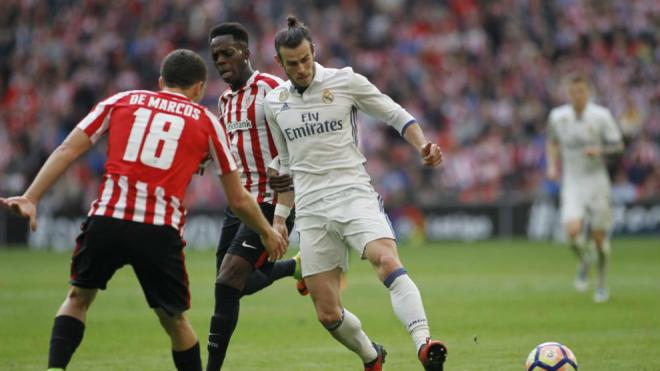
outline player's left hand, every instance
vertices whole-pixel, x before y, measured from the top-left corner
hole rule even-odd
[[[434,143],[429,142],[421,148],[420,153],[422,157],[422,161],[423,165],[431,167],[436,166],[442,163],[443,159],[443,155],[438,145]]]
[[[584,154],[589,157],[594,157],[601,156],[603,153],[603,151],[601,147],[599,146],[589,146],[584,148]]]
[[[14,196],[16,197],[4,198],[0,198],[0,206],[5,207],[9,209],[16,214],[22,217],[29,218],[30,226],[32,231],[35,231],[37,227],[36,216],[36,208],[35,204],[23,196]]]

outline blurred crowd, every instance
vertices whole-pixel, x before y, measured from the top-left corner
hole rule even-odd
[[[352,66],[417,117],[430,137],[441,145],[447,158],[443,169],[430,171],[420,167],[417,154],[390,128],[364,115],[360,118],[359,137],[374,184],[391,208],[413,202],[425,205],[508,202],[555,194],[558,186],[545,180],[544,148],[547,116],[551,108],[566,102],[562,79],[570,72],[584,72],[593,84],[593,101],[611,108],[627,141],[624,155],[611,161],[615,200],[632,201],[657,196],[660,185],[660,2],[653,0],[500,0],[387,0],[291,1],[96,0],[13,0],[0,3],[0,195],[22,192],[43,161],[96,102],[119,91],[140,88],[157,89],[159,62],[172,49],[182,47],[198,51],[208,60],[211,77],[203,103],[214,110],[218,96],[226,87],[212,67],[206,34],[213,25],[228,20],[245,23],[251,33],[252,62],[256,69],[282,76],[282,70],[273,62],[273,36],[288,14],[295,14],[312,29],[319,63],[332,67]],[[105,152],[103,142],[81,161],[72,167],[45,202],[45,207],[54,212],[80,214],[96,196]],[[214,208],[225,204],[218,180],[208,175],[194,179],[186,200],[189,209]]]

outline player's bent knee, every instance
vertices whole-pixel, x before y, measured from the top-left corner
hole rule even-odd
[[[171,315],[167,313],[163,310],[159,308],[155,310],[162,326],[169,334],[185,331],[189,327],[187,317],[182,313]]]
[[[244,287],[247,280],[254,268],[244,259],[235,255],[227,254],[220,268],[220,270],[216,279],[216,284],[220,284],[232,287],[240,290]]]
[[[571,222],[568,222],[565,226],[566,232],[569,236],[572,239],[576,238],[582,231],[582,225],[581,221],[575,221]]]
[[[324,327],[328,328],[334,326],[342,320],[342,315],[340,310],[335,311],[321,312],[322,311],[317,312],[317,316],[319,321]]]
[[[326,327],[330,326],[335,324],[342,319],[342,309],[339,302],[329,301],[316,301],[314,302],[318,320]]]
[[[381,274],[385,276],[394,271],[402,267],[402,265],[398,257],[393,254],[389,253],[381,254],[374,264]]]
[[[95,289],[85,289],[77,287],[72,287],[67,294],[67,298],[66,298],[70,305],[74,305],[81,308],[88,309],[91,305],[95,297],[97,290]]]

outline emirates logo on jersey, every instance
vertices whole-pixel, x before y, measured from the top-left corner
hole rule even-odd
[[[243,120],[241,121],[233,121],[227,124],[226,126],[227,132],[233,132],[239,130],[248,130],[252,128],[252,122],[249,120]]]

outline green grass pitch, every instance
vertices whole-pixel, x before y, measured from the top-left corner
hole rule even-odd
[[[614,239],[611,269],[611,300],[604,304],[593,304],[590,293],[576,293],[572,286],[576,262],[567,247],[522,241],[494,241],[474,243],[436,243],[421,247],[400,246],[403,261],[422,292],[433,335],[449,344],[449,358],[445,368],[450,371],[484,370],[495,371],[522,370],[527,353],[540,342],[557,341],[569,346],[576,354],[581,370],[635,370],[660,371],[660,242],[655,237],[646,239]],[[230,347],[224,371],[263,370],[360,370],[360,360],[334,341],[317,322],[310,299],[296,294],[293,279],[284,279],[265,290],[242,301],[240,320]],[[0,370],[44,370],[52,318],[66,291],[69,254],[0,249]],[[173,370],[167,338],[143,299],[139,285],[129,267],[117,272],[106,291],[100,293],[89,314],[85,336],[69,367],[70,371]],[[388,292],[377,280],[369,265],[354,258],[343,297],[345,306],[361,318],[365,330],[370,337],[386,346],[389,354],[384,368],[395,371],[420,370],[410,338],[391,311]],[[187,256],[193,307],[188,313],[201,339],[203,359],[205,354],[207,328],[213,302],[212,292],[214,257],[212,252],[190,251]]]

